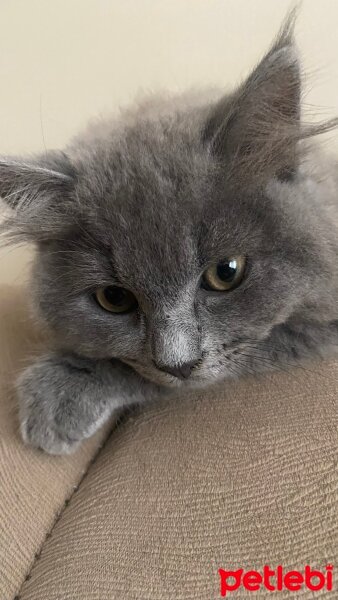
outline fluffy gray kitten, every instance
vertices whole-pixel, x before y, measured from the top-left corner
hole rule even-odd
[[[124,114],[119,121],[108,120],[91,127],[63,152],[50,152],[33,160],[2,160],[0,166],[0,193],[12,210],[2,229],[9,241],[32,241],[38,249],[31,283],[35,308],[54,334],[55,349],[24,371],[18,382],[22,436],[26,442],[55,454],[72,452],[84,438],[91,436],[116,408],[171,394],[182,388],[207,386],[237,376],[298,364],[306,359],[338,354],[338,173],[336,165],[319,164],[316,152],[304,140],[335,127],[337,121],[308,127],[300,121],[301,76],[293,41],[291,17],[262,61],[243,84],[230,95],[209,99],[206,94],[171,99],[155,98]]]

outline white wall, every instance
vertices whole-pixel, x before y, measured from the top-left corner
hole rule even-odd
[[[231,86],[241,78],[267,48],[292,2],[287,0],[3,0],[0,4],[0,154],[35,152],[46,148],[60,147],[91,117],[130,101],[140,91],[163,89],[179,90],[193,85],[212,84]],[[306,103],[320,107],[317,114],[323,118],[338,113],[338,0],[303,0],[297,25],[297,39],[306,69],[310,74]],[[11,251],[5,250],[0,253],[0,276],[2,280],[19,280],[28,255],[27,250]]]

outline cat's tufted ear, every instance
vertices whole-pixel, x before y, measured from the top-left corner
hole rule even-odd
[[[293,40],[295,13],[291,12],[274,43],[262,60],[243,84],[230,96],[224,98],[211,110],[204,131],[204,138],[210,145],[212,151],[222,157],[230,167],[234,176],[255,176],[266,173],[286,178],[294,172],[297,162],[297,142],[302,135],[300,121],[300,100],[301,86],[300,67]]]
[[[42,156],[27,160],[4,158],[0,159],[0,197],[11,210],[8,217],[1,227],[1,232],[14,241],[24,239],[30,241],[42,241],[52,238],[60,229],[65,222],[64,216],[70,204],[76,176],[75,171],[68,157],[62,152],[51,151]]]

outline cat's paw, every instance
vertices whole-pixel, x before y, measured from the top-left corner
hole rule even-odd
[[[53,455],[71,454],[77,449],[80,443],[78,440],[74,441],[66,438],[57,428],[54,423],[41,423],[38,415],[34,414],[34,410],[31,413],[26,415],[21,418],[20,429],[21,435],[24,442],[29,445]]]
[[[66,393],[60,389],[56,389],[51,382],[48,388],[41,379],[42,373],[37,364],[25,370],[18,381],[17,390],[19,405],[20,431],[23,441],[27,444],[55,455],[68,454],[76,450],[79,444],[79,440],[71,439],[67,434],[66,429],[62,424],[60,412],[60,394]],[[47,384],[48,373],[48,369],[44,368],[44,378]]]
[[[46,357],[25,370],[17,382],[17,392],[19,403],[20,432],[25,443],[54,455],[69,454],[76,450],[82,440],[90,436],[97,428],[105,414],[103,409],[98,415],[98,402],[95,397],[95,392],[99,385],[94,380],[89,368],[85,370],[73,361],[59,357]]]

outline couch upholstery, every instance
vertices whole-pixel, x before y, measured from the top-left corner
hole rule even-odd
[[[329,563],[337,564],[338,545],[337,402],[338,363],[308,365],[303,369],[230,383],[220,388],[135,410],[119,423],[111,423],[71,457],[51,457],[24,446],[20,439],[12,384],[15,373],[47,344],[28,318],[23,288],[13,286],[0,289],[0,600],[211,600],[220,598],[219,568],[261,569],[266,564],[302,570],[306,563],[322,569]],[[226,597],[270,599],[271,592],[246,592],[243,588]],[[337,598],[337,589],[331,592],[299,591],[296,596],[304,600],[316,597]],[[295,597],[294,593],[278,592],[277,599]]]

